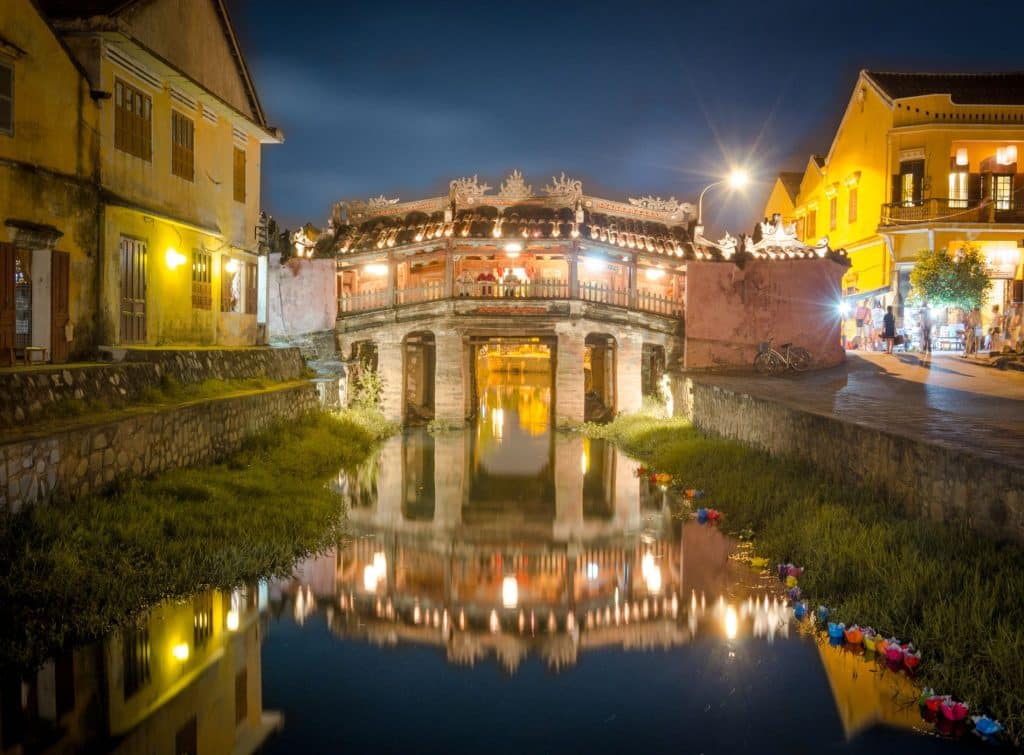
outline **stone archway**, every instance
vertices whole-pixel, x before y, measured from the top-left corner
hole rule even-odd
[[[617,342],[614,336],[607,333],[590,333],[584,339],[584,418],[588,421],[607,421],[614,417],[616,410],[616,350]]]
[[[403,340],[403,414],[407,423],[412,424],[427,422],[435,417],[435,394],[436,346],[434,334],[430,331],[412,331]]]

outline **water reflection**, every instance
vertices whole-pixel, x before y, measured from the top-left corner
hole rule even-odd
[[[100,642],[70,650],[29,677],[5,676],[0,683],[0,751],[5,754],[38,752],[197,753],[252,752],[263,745],[272,732],[282,727],[282,717],[278,712],[264,710],[261,659],[261,612],[267,605],[266,592],[254,587],[229,593],[205,590],[188,601],[164,603],[131,627],[113,633]]]

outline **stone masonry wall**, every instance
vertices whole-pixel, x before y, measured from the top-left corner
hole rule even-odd
[[[941,520],[965,519],[975,530],[998,539],[1010,538],[1024,543],[1024,469],[956,450],[826,416],[795,409],[779,403],[723,389],[688,378],[678,383],[675,400],[677,413],[686,416],[702,431],[739,441],[772,454],[811,463],[840,481],[890,490],[905,505],[907,512]]]
[[[62,401],[79,400],[137,402],[146,390],[158,387],[164,374],[184,384],[198,383],[208,379],[238,379],[258,377],[284,381],[299,379],[306,369],[298,348],[278,349],[254,348],[253,349],[180,351],[142,350],[126,352],[126,361],[110,364],[53,366],[49,368],[0,372],[0,428],[22,426],[44,415],[50,406]]]
[[[199,402],[174,408],[144,412],[119,420],[0,445],[0,510],[16,511],[25,505],[43,501],[55,496],[78,497],[100,489],[121,474],[144,476],[178,467],[207,464],[237,450],[245,438],[280,420],[292,420],[320,408],[316,389],[312,382],[258,393]]]

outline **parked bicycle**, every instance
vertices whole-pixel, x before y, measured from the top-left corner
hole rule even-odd
[[[754,367],[759,374],[777,375],[789,369],[798,372],[803,372],[811,367],[811,355],[807,350],[801,347],[795,347],[790,343],[782,344],[777,350],[772,346],[774,339],[771,339],[767,342],[762,342],[754,361]]]

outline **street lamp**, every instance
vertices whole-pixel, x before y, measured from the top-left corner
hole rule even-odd
[[[701,191],[698,201],[697,227],[703,228],[702,217],[702,204],[705,193],[712,188],[724,183],[729,185],[734,190],[742,189],[749,181],[749,176],[746,170],[739,168],[734,168],[727,177],[723,178],[708,185]]]

